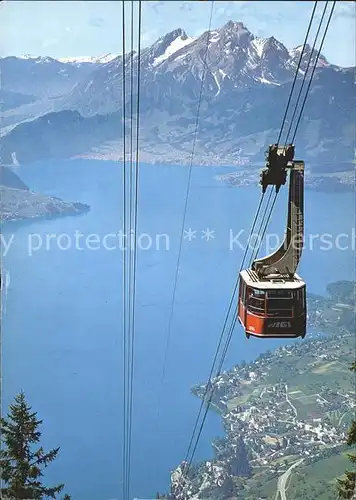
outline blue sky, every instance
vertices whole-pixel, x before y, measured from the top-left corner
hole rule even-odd
[[[0,3],[0,56],[11,55],[47,55],[55,57],[98,55],[109,53],[121,53],[121,1],[51,1],[5,1]],[[266,1],[216,1],[214,7],[212,27],[217,29],[229,20],[242,21],[253,34],[263,37],[274,36],[289,48],[302,44],[313,5],[312,1]],[[189,36],[197,36],[208,28],[210,9],[210,1],[143,1],[142,34],[143,45],[148,45],[167,32],[180,27],[184,29]],[[355,2],[338,1],[324,47],[323,52],[330,62],[344,66],[355,65]],[[319,1],[318,12],[322,12],[324,2]],[[126,11],[130,10],[130,2],[126,1]]]

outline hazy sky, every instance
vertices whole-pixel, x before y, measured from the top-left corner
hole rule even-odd
[[[0,55],[47,55],[55,57],[98,55],[109,53],[121,53],[121,25],[122,1],[36,1],[3,1],[0,5]],[[303,43],[306,30],[313,5],[312,1],[216,1],[214,6],[212,28],[218,28],[229,20],[242,21],[253,34],[263,37],[274,36],[290,48]],[[182,28],[191,36],[199,35],[209,27],[210,1],[146,1],[142,1],[142,45],[148,45],[164,34],[176,28]],[[324,55],[332,62],[344,66],[355,65],[355,2],[337,1],[337,3],[323,50]],[[319,19],[325,2],[320,1],[317,10]],[[131,2],[126,0],[125,7],[128,14]]]

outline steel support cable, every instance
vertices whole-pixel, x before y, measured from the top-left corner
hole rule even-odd
[[[129,382],[130,381],[128,420],[129,421],[128,436],[127,495],[127,500],[131,499],[130,498],[131,458],[132,430],[133,391],[134,369],[134,353],[135,339],[136,285],[137,251],[137,232],[138,210],[138,191],[139,169],[139,136],[140,114],[140,89],[141,67],[141,43],[142,21],[142,0],[138,0],[138,36],[137,61],[137,92],[136,125],[136,141],[135,162],[134,183],[133,194],[134,198],[133,205],[133,215],[131,220],[133,220],[133,246],[132,269],[132,282],[131,321],[131,341]],[[134,2],[132,0],[132,39],[133,37],[133,6]]]
[[[303,79],[299,91],[291,120],[289,126],[285,142],[285,147],[286,147],[293,123],[298,107],[299,102],[304,86],[311,62],[315,48],[319,35],[320,30],[324,19],[327,7],[329,2],[326,1],[322,14],[321,18],[314,40],[313,46],[311,50],[307,64],[306,70],[303,76]],[[319,54],[317,55],[316,61],[318,60]]]
[[[238,276],[234,287],[226,315],[222,330],[218,344],[213,361],[205,391],[203,396],[198,414],[189,445],[185,461],[189,460],[188,459],[195,433],[204,403],[211,381],[216,362],[221,346],[226,327],[228,320],[236,294],[239,281],[239,275],[243,267],[246,256],[249,248],[247,243],[240,268],[238,272]],[[250,232],[249,238],[250,238],[256,224],[264,196],[264,194],[262,194],[253,222]]]
[[[334,0],[329,16],[325,30],[323,36],[318,52],[314,66],[312,72],[308,85],[307,89],[302,105],[296,126],[293,136],[292,141],[294,141],[297,132],[301,119],[302,115],[309,92],[310,88],[314,75],[317,64],[325,39],[330,23],[334,10],[336,4],[336,0]]]
[[[235,315],[235,317],[230,328],[230,329],[227,342],[224,349],[221,362],[219,366],[219,371],[222,368],[227,352],[233,333],[237,320],[237,315]],[[277,197],[277,193],[275,193],[275,197],[274,198],[269,216],[269,217],[266,222],[265,225],[263,232],[263,236],[261,237],[260,242],[262,241],[267,227],[268,227],[269,222]],[[260,248],[258,248],[254,256],[252,254],[249,263],[249,268],[252,264],[252,263],[256,258]],[[271,190],[270,196],[268,202],[269,203],[273,190]],[[255,248],[251,251],[255,250]]]
[[[191,181],[191,176],[196,144],[196,140],[198,129],[201,103],[206,76],[206,72],[204,69],[203,71],[198,101],[197,112],[194,131],[191,157],[188,169],[188,175],[183,212],[183,217],[180,236],[177,263],[174,280],[172,300],[170,310],[166,340],[162,373],[161,378],[161,388],[159,393],[160,397],[157,408],[157,418],[156,416],[157,426],[159,420],[161,405],[161,400],[166,371],[171,335],[171,331],[174,309],[180,262],[186,217],[189,196]],[[212,0],[210,14],[207,41],[203,62],[206,69],[206,60],[208,52],[214,4],[214,0]]]
[[[300,122],[309,91],[317,64],[322,48],[329,26],[335,6],[337,0],[335,0],[331,9],[328,20],[318,52],[315,62],[313,66],[312,72],[304,98],[295,129],[292,139],[292,144],[293,144]],[[288,140],[289,135],[291,128],[295,115],[299,101],[301,93],[310,64],[312,57],[313,52],[316,44],[326,11],[327,6],[329,2],[326,2],[318,28],[315,38],[312,50],[308,61],[307,68],[304,75],[302,84],[299,92],[291,121],[287,135],[285,143],[285,147],[286,147]],[[269,223],[271,218],[272,213],[278,194],[276,192],[273,202],[268,218],[266,222],[259,246],[255,254],[254,259],[256,259],[259,251]]]
[[[256,244],[258,243],[258,238],[261,233],[261,232],[266,215],[266,213],[268,209],[272,195],[273,191],[273,187],[271,186],[267,186],[267,188],[265,192],[265,195],[267,198],[268,188],[270,188],[269,195],[266,202],[263,212],[261,220],[259,222],[257,233],[253,233],[257,236],[257,241],[254,241],[254,242],[251,249],[251,253],[250,257],[248,261],[248,266],[250,267],[252,263],[253,259],[252,257],[253,253],[256,248]]]
[[[315,1],[313,9],[311,15],[303,45],[300,54],[292,85],[287,102],[286,107],[277,141],[277,144],[279,144],[283,131],[290,104],[300,68],[302,60],[313,21],[317,5],[317,1]],[[273,188],[271,190],[264,213],[262,217],[258,233],[259,234],[266,218],[268,210],[270,210],[268,218],[270,218],[271,208],[269,208],[269,205],[272,195]],[[294,117],[296,108],[299,101],[299,95],[294,109],[293,117]],[[258,254],[263,236],[260,241],[259,248],[255,254],[255,258]],[[255,260],[251,258],[251,262]],[[308,72],[306,70],[305,74]],[[309,68],[309,61],[308,66]]]
[[[285,122],[298,74],[304,53],[315,13],[317,2],[316,1],[312,12],[303,46],[301,51],[292,86],[289,96],[280,131],[277,143],[280,141]],[[287,145],[289,135],[298,106],[301,94],[307,73],[308,73],[313,53],[326,10],[328,2],[326,2],[314,41],[303,78],[303,79],[295,104],[284,147]],[[276,193],[271,207],[268,214],[266,223],[256,251],[251,262],[257,258],[264,237],[267,229],[278,194]],[[273,189],[272,188],[267,204],[266,209],[261,222],[260,229],[261,229],[265,221],[268,207],[272,194]]]
[[[123,338],[123,411],[123,448],[122,465],[123,469],[122,486],[122,490],[123,500],[126,496],[126,468],[127,446],[127,342],[127,321],[126,316],[127,300],[126,302],[127,286],[126,274],[127,270],[126,261],[127,260],[125,247],[123,250],[123,332],[122,338]],[[126,60],[125,55],[126,48],[125,39],[125,3],[124,0],[122,2],[122,130],[123,152],[123,166],[122,171],[123,181],[123,233],[125,236],[127,228],[126,221],[127,216],[126,209],[126,192],[127,188],[126,183],[126,77],[125,64]]]
[[[293,92],[297,79],[304,52],[306,47],[307,41],[310,31],[315,13],[318,1],[316,0],[313,9],[309,23],[304,41],[303,47],[301,51],[297,67],[293,81],[286,108],[283,118],[281,127],[277,141],[277,145],[279,143],[283,130],[288,111],[292,96]]]
[[[278,193],[275,193],[275,194],[270,210],[269,214],[263,228],[262,235],[259,241],[258,247],[257,248],[251,260],[251,263],[256,259],[261,247],[263,239],[267,230],[272,214],[275,204],[277,199]],[[273,189],[271,190],[271,194],[272,196]]]
[[[264,227],[264,222],[266,218],[268,209],[270,212],[270,207],[269,207],[273,192],[273,188],[272,186],[268,186],[267,191],[269,187],[271,189],[270,190],[266,205],[261,219],[259,225],[257,236],[258,237],[260,236],[262,228]],[[251,251],[251,255],[249,263],[249,267],[250,267],[258,252],[260,250],[257,250],[257,253],[254,254],[256,247],[262,239],[262,237],[258,242],[258,239],[256,243],[253,247]]]
[[[132,61],[128,60],[129,64],[130,72],[129,88],[130,98],[129,102],[131,105],[129,113],[130,119],[129,160],[128,158],[129,165],[128,174],[126,171],[127,179],[127,188],[128,194],[126,202],[128,205],[126,216],[127,222],[124,233],[124,239],[126,239],[126,248],[124,248],[124,252],[126,259],[127,270],[126,291],[127,295],[126,302],[126,306],[128,309],[128,318],[126,322],[127,330],[125,331],[126,343],[126,347],[124,363],[125,377],[125,400],[124,409],[125,413],[124,426],[124,448],[125,452],[123,468],[124,479],[123,482],[123,500],[128,500],[129,496],[128,474],[129,452],[129,431],[130,427],[129,416],[130,386],[130,381],[129,377],[130,371],[130,357],[132,340],[131,337],[131,303],[132,299],[131,292],[131,260],[132,262],[130,243],[131,243],[132,215],[132,148],[132,117],[133,113],[132,98],[133,91],[132,74]],[[133,43],[133,30],[131,21],[131,48]],[[132,5],[131,5],[131,20],[133,16]],[[125,78],[126,80],[126,65],[124,68]],[[125,109],[126,107],[126,91],[125,93]],[[123,23],[125,24],[125,18],[123,15]]]
[[[223,365],[232,336],[236,324],[237,318],[236,314],[231,325],[227,341],[224,348],[223,355],[221,359],[218,371],[216,376],[219,376]],[[198,435],[193,451],[191,458],[188,464],[188,472],[195,454],[196,449],[198,444],[205,421],[213,395],[213,389],[211,391],[209,399],[199,431]],[[267,221],[264,228],[263,234],[264,234],[268,225],[276,200],[278,193],[276,193],[270,211]],[[301,61],[305,46],[307,38],[306,38],[300,58]],[[272,189],[267,205],[268,205],[272,195],[273,190]],[[313,18],[315,11],[316,4],[314,7],[312,14],[312,18]],[[300,62],[299,63],[297,68],[296,75],[297,75],[299,70]],[[312,19],[311,20],[308,29],[309,34]],[[210,385],[211,381],[209,380],[207,387],[211,386]],[[278,140],[279,143],[280,136]],[[263,221],[261,225],[262,228]],[[264,238],[262,237],[260,241]],[[258,248],[257,254],[259,250]],[[204,397],[203,400],[204,403]]]
[[[129,97],[128,102],[130,117],[129,155],[129,194],[128,229],[126,237],[127,241],[128,261],[129,276],[128,283],[128,337],[127,360],[126,366],[127,370],[127,399],[126,406],[127,410],[126,425],[126,442],[125,475],[125,491],[124,500],[129,500],[129,464],[130,458],[129,441],[130,429],[131,425],[130,418],[130,403],[132,390],[130,377],[131,371],[131,354],[133,345],[132,338],[132,302],[133,298],[132,287],[132,251],[135,250],[131,248],[132,223],[134,202],[133,189],[133,130],[133,100],[134,90],[133,57],[134,35],[134,2],[131,0],[130,19],[130,53],[128,58],[129,64]]]
[[[216,377],[220,376],[223,365],[228,349],[237,320],[237,315],[235,315],[234,319],[233,319],[228,337],[219,366]],[[206,406],[205,412],[202,423],[200,427],[198,437],[188,467],[189,468],[192,462],[200,437],[212,399],[214,390],[211,390],[210,396],[208,402]],[[330,13],[329,18],[324,34],[318,56],[315,63],[313,70],[313,75],[315,69],[322,45],[325,39],[326,33],[328,29],[334,8],[336,1],[334,1],[332,9]],[[265,224],[263,234],[261,242],[263,238],[269,223],[270,219],[277,197],[278,193],[276,193],[274,198],[269,216]],[[255,255],[255,259],[258,253],[259,249],[258,249]],[[305,98],[303,104],[306,102],[307,94]]]
[[[317,5],[317,1],[315,1],[313,9],[311,15],[303,45],[300,54],[292,85],[287,102],[287,103],[280,130],[277,141],[277,144],[279,144],[283,131],[286,119],[296,83],[302,60],[313,21]],[[260,235],[260,231],[263,226],[269,206],[272,195],[273,188],[271,190],[260,225],[258,233]],[[293,116],[291,122],[292,123],[299,100],[300,96],[300,92],[299,94],[294,108]],[[262,237],[257,251],[254,258],[250,260],[252,261],[257,257],[263,237]],[[307,73],[309,67],[310,61],[309,59],[307,66],[307,69],[304,74],[304,78]],[[270,218],[271,210],[270,210],[268,218]],[[319,27],[320,30],[320,24]]]
[[[232,337],[233,333],[237,320],[237,313],[235,312],[232,320],[227,338],[220,361],[215,378],[220,377],[221,373],[226,356]],[[204,414],[203,419],[200,426],[196,442],[189,462],[188,469],[190,468],[195,455],[196,450],[200,439],[201,435],[207,416],[213,396],[214,390],[210,388],[210,394],[205,410]],[[242,263],[240,270],[241,273],[244,264]],[[236,290],[238,285],[239,280],[238,278],[236,285]],[[211,384],[211,380],[209,380],[209,387]]]
[[[324,31],[322,41],[319,48],[318,53],[314,62],[312,71],[299,115],[294,133],[291,142],[293,143],[298,129],[306,101],[313,78],[313,77],[322,48],[331,19],[336,2],[334,1],[330,12],[328,21]],[[324,18],[328,2],[326,2],[319,24],[307,66],[303,79],[300,91],[299,91],[292,118],[285,143],[285,147],[286,146],[291,128],[299,102],[301,94],[301,90],[307,74],[308,73],[312,57],[313,51],[315,47]],[[259,251],[269,223],[271,218],[273,209],[278,195],[276,192],[262,235],[258,248],[254,256],[254,260],[257,256]]]
[[[232,320],[228,335],[223,351],[222,355],[217,372],[215,378],[219,377],[221,374],[223,366],[229,346],[231,342],[232,337],[237,320],[237,313],[235,312]],[[188,473],[195,455],[195,454],[208,413],[213,396],[214,392],[214,388],[210,388],[210,395],[208,400],[206,406],[202,422],[201,423],[195,444],[191,457],[188,463]],[[273,202],[272,209],[276,199],[277,192]],[[211,380],[209,380],[209,388],[211,384]],[[236,288],[237,288],[238,283],[237,281]],[[266,227],[268,223],[268,219],[266,225]],[[242,263],[241,270],[243,266]]]
[[[229,348],[236,324],[237,320],[237,312],[235,312],[232,320],[227,338],[220,361],[215,377],[216,378],[220,376],[223,367],[227,352]],[[198,434],[191,457],[188,464],[188,472],[190,468],[193,461],[194,457],[203,429],[214,393],[214,389],[210,389],[210,395],[208,401],[206,405],[204,414],[203,419],[200,426]],[[211,384],[211,380],[209,380],[209,387]],[[236,284],[237,289],[239,278]],[[243,262],[240,271],[241,272],[243,266]]]
[[[133,157],[133,137],[134,129],[133,125],[134,107],[134,63],[133,59],[134,45],[134,0],[131,0],[131,4],[130,29],[131,34],[130,47],[130,149],[129,162],[130,166],[129,170],[130,182],[130,186],[131,194],[133,194],[133,188],[132,188],[134,176]],[[131,244],[132,224],[134,205],[134,198],[132,195],[130,199],[129,224],[130,230],[129,236]],[[132,269],[132,252],[129,252],[129,262],[130,274]],[[131,318],[130,316],[129,331],[131,331]],[[131,311],[132,307],[131,301],[128,309]],[[132,285],[130,283],[130,290],[132,289]]]
[[[240,273],[243,268],[249,247],[248,244],[255,227],[257,221],[264,197],[264,193],[260,196],[260,201],[253,220],[248,240],[237,277],[236,281],[225,318],[223,326],[218,343],[210,372],[208,381],[206,385],[203,397],[201,398],[201,402],[199,410],[186,455],[185,462],[188,463],[188,467],[183,469],[183,474],[187,475],[190,468],[192,459],[188,461],[192,446],[195,434],[205,401],[207,395],[209,390],[213,374],[213,373],[221,346],[228,321],[239,283],[239,277]],[[201,430],[193,452],[192,457],[193,458],[198,441],[200,436]],[[203,420],[204,422],[206,417],[205,415]]]

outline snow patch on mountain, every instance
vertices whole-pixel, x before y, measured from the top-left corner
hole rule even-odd
[[[52,62],[56,59],[46,56],[39,56],[27,54],[20,56],[6,56],[9,57],[15,57],[19,59],[28,60],[34,60],[36,64],[37,63],[47,63]]]
[[[16,56],[9,55],[4,57],[0,57],[0,59],[4,59],[10,57],[22,60],[31,60],[38,64],[44,63],[59,62],[65,64],[67,63],[76,65],[85,63],[98,64],[105,64],[113,60],[119,56],[116,54],[109,53],[104,55],[96,56],[75,56],[69,57],[57,58],[46,56],[41,56],[28,54]]]
[[[179,36],[170,43],[163,54],[157,57],[152,64],[154,67],[158,65],[183,48],[185,47],[194,41],[194,37],[188,37],[184,34],[180,36]]]
[[[218,80],[217,75],[214,71],[213,76],[218,89],[216,94],[214,95],[216,96],[220,93],[221,87]]]
[[[219,41],[220,37],[220,35],[218,31],[212,31],[210,34],[210,43],[215,43]]]
[[[257,54],[260,59],[262,57],[265,45],[266,45],[267,39],[258,38],[254,38],[251,43],[251,44],[256,51]]]
[[[267,84],[280,86],[280,84],[276,82],[271,81],[265,78],[265,77],[264,77],[257,78],[257,82],[258,80],[259,82]]]

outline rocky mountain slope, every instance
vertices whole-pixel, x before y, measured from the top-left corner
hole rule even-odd
[[[182,29],[178,29],[157,40],[153,45],[142,50],[140,61],[141,76],[140,99],[140,147],[142,160],[182,163],[189,161],[192,149],[199,98],[204,78],[195,153],[196,163],[236,164],[244,157],[252,161],[263,160],[263,153],[269,143],[276,141],[299,58],[301,47],[289,50],[275,38],[262,39],[254,36],[242,23],[230,21],[224,27],[203,34],[197,38],[190,38]],[[34,138],[43,133],[49,135],[50,144],[45,145],[48,154],[53,150],[65,157],[69,150],[78,156],[84,153],[93,154],[93,148],[105,157],[108,141],[117,140],[111,146],[112,153],[120,159],[122,130],[120,115],[122,111],[122,57],[117,57],[107,63],[100,65],[77,83],[69,92],[52,102],[51,112],[78,111],[83,118],[82,127],[92,130],[84,142],[74,134],[68,137],[68,125],[58,118],[53,133],[43,130],[43,120],[9,132],[4,138],[4,158],[8,158],[15,149],[19,161],[28,161],[29,157],[44,157],[43,149],[25,147],[24,143],[30,137]],[[296,140],[298,155],[310,162],[350,162],[353,157],[353,150],[355,126],[352,108],[354,85],[354,69],[332,66],[322,55],[319,60]],[[137,70],[137,54],[126,54],[125,67],[128,72],[133,67],[135,83]],[[299,71],[297,91],[306,69],[311,50],[308,46]],[[48,112],[48,106],[28,112],[27,119]],[[94,127],[83,123],[92,124],[92,118],[100,114],[108,116]],[[116,132],[108,131],[107,121],[111,121]],[[127,93],[126,99],[129,106],[131,96]],[[315,61],[315,51],[310,57]],[[134,103],[137,94],[134,88]],[[281,138],[286,139],[286,131]]]
[[[0,222],[4,222],[16,220],[23,220],[46,217],[55,217],[67,215],[75,215],[87,212],[90,208],[88,205],[76,202],[66,202],[57,197],[41,195],[30,190],[28,186],[12,171],[4,166],[0,166]]]
[[[75,64],[71,61],[63,62],[50,57],[36,57],[26,56],[22,57],[8,56],[0,59],[1,84],[2,90],[21,93],[21,94],[35,96],[42,99],[49,97],[59,96],[67,93],[87,75],[100,65],[87,63]]]

